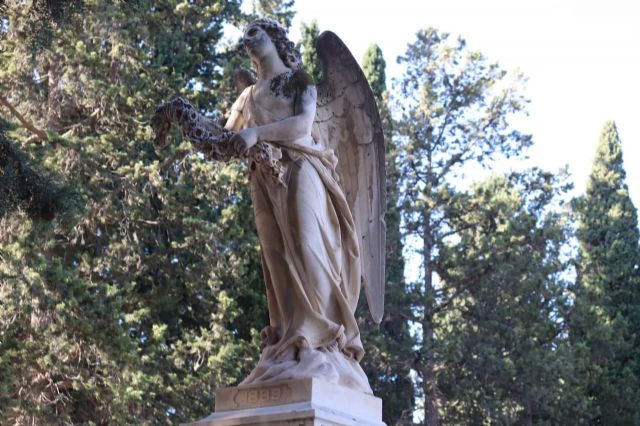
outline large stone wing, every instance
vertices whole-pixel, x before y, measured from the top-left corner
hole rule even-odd
[[[349,50],[335,33],[325,31],[316,40],[316,48],[323,70],[323,77],[317,86],[318,97],[316,117],[313,133],[328,147],[334,149],[338,158],[338,174],[357,227],[362,265],[362,277],[370,312],[374,320],[379,324],[384,312],[385,252],[386,230],[384,216],[386,206],[385,177],[385,154],[383,134],[377,105],[365,76]]]

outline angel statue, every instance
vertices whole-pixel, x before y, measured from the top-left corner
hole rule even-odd
[[[270,322],[260,333],[265,345],[257,365],[241,385],[289,379],[317,377],[367,393],[372,393],[367,378],[359,364],[364,352],[354,314],[362,282],[365,287],[368,304],[374,320],[379,323],[383,314],[385,224],[384,148],[379,114],[368,83],[351,53],[335,34],[326,31],[317,39],[317,51],[323,66],[324,77],[317,87],[303,70],[300,54],[282,26],[272,19],[258,19],[247,26],[242,41],[255,69],[256,81],[248,81],[233,106],[224,128],[203,117],[184,99],[178,98],[160,106],[152,121],[157,144],[162,145],[172,121],[178,122],[187,138],[209,159],[224,161],[239,157],[247,159],[255,220],[260,243]],[[247,80],[246,73],[236,84]]]

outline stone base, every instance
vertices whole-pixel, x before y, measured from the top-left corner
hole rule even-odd
[[[384,426],[382,419],[382,402],[379,398],[318,379],[306,378],[265,384],[251,385],[220,389],[216,393],[215,413],[204,419],[183,426],[225,426],[248,425],[288,426],[358,426],[362,425],[375,426]]]

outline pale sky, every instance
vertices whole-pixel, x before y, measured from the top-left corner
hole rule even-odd
[[[518,129],[533,134],[534,146],[529,150],[530,164],[554,171],[568,164],[577,193],[583,193],[601,130],[606,120],[615,119],[622,140],[627,182],[636,208],[640,207],[640,120],[637,103],[640,99],[640,4],[630,0],[584,1],[540,0],[527,2],[510,0],[395,0],[391,1],[331,0],[295,0],[297,12],[290,35],[293,40],[298,40],[300,24],[316,19],[321,30],[331,30],[340,36],[359,62],[370,43],[376,42],[381,48],[387,63],[388,86],[394,77],[400,77],[402,71],[396,60],[414,40],[417,31],[430,26],[466,38],[469,47],[480,51],[507,70],[521,69],[529,79],[526,93],[530,101],[529,116],[517,121]]]

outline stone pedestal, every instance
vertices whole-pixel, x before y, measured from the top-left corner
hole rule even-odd
[[[384,426],[382,419],[382,399],[318,379],[309,378],[262,384],[219,389],[216,393],[215,413],[204,419],[182,426],[225,426],[248,425],[288,426],[360,426],[364,425],[377,426]]]

